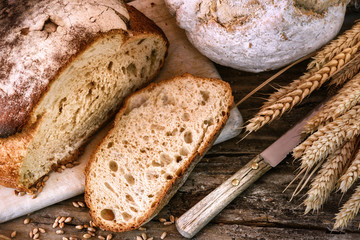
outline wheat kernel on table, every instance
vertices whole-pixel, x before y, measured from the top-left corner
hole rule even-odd
[[[81,207],[85,207],[85,204],[83,202],[79,201],[76,203]]]
[[[83,225],[79,225],[75,226],[75,228],[80,230],[84,228]]]
[[[56,233],[57,234],[59,235],[64,234],[64,231],[62,230],[57,230]]]
[[[78,203],[74,201],[72,203],[74,207],[79,208],[80,207]]]
[[[110,240],[114,237],[113,236],[112,234],[108,234],[106,238],[106,240]]]
[[[11,238],[15,238],[16,237],[16,233],[18,232],[14,231],[13,231],[10,236]]]
[[[28,218],[27,217],[24,221],[24,223],[25,225],[30,223],[30,219]]]
[[[59,221],[59,224],[65,221],[67,219],[65,218],[67,217],[63,216],[59,219],[58,223]]]
[[[146,231],[146,228],[144,227],[139,227],[138,230],[141,231]]]
[[[162,223],[166,226],[172,225],[174,223],[172,222],[167,221],[167,222]]]
[[[34,235],[38,233],[39,229],[38,228],[34,228],[33,231],[33,233]]]
[[[33,239],[39,239],[40,235],[41,234],[37,233],[33,236]]]
[[[165,239],[167,235],[167,232],[163,232],[160,238],[163,239]]]
[[[168,221],[164,218],[159,218],[159,221],[162,222],[162,223]]]
[[[60,228],[64,228],[65,227],[65,223],[63,222],[62,221],[59,225]]]
[[[72,217],[68,217],[63,221],[66,223],[70,223],[71,222],[73,218]]]
[[[107,239],[106,238],[100,235],[99,234],[98,239],[103,240]]]
[[[153,240],[155,238],[151,237],[146,240]]]
[[[46,233],[46,230],[43,228],[39,228],[40,233]]]
[[[83,235],[83,238],[88,239],[92,237],[90,234],[87,233]]]
[[[32,238],[33,238],[33,232],[31,230],[29,233],[29,237]]]
[[[142,240],[144,239],[140,236],[136,236],[136,240]]]
[[[143,240],[147,240],[147,236],[146,233],[142,233],[141,235]]]

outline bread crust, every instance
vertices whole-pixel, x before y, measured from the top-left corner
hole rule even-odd
[[[219,134],[221,130],[225,125],[230,113],[233,103],[233,97],[231,93],[232,91],[229,84],[219,79],[207,78],[199,78],[187,73],[158,83],[152,83],[148,86],[130,95],[124,102],[124,104],[115,118],[114,125],[119,121],[122,115],[126,113],[130,105],[132,98],[143,94],[161,85],[175,81],[180,78],[191,78],[195,81],[204,80],[211,81],[215,81],[224,86],[230,94],[227,103],[228,108],[214,131],[210,134],[208,138],[200,144],[196,153],[190,156],[189,159],[182,169],[179,175],[174,177],[168,181],[161,194],[156,197],[156,204],[151,207],[148,211],[147,214],[140,218],[135,222],[130,223],[126,226],[117,225],[116,227],[112,227],[102,220],[93,209],[95,208],[94,204],[91,200],[89,191],[87,188],[87,184],[85,184],[85,202],[90,209],[89,213],[94,222],[102,229],[118,232],[129,231],[140,227],[156,215],[168,202],[176,192],[183,184],[193,169],[205,154],[209,150]],[[85,169],[85,181],[88,182],[90,177],[89,173],[90,171],[91,165],[95,160],[96,152],[100,149],[101,143],[98,146],[94,151]],[[115,129],[110,129],[108,134],[110,135]]]
[[[33,112],[39,104],[56,78],[70,65],[73,60],[99,39],[109,35],[114,35],[121,34],[124,40],[123,45],[135,36],[147,36],[151,35],[160,36],[166,43],[166,47],[168,48],[169,43],[163,31],[152,21],[132,6],[125,5],[130,17],[127,31],[120,29],[111,29],[106,32],[98,32],[95,34],[87,34],[88,38],[84,38],[76,40],[75,49],[75,53],[66,59],[60,59],[59,63],[64,64],[55,72],[53,77],[49,77],[49,82],[44,86],[37,88],[34,92],[31,99],[31,108],[21,108],[23,102],[18,103],[11,101],[7,102],[8,98],[2,98],[0,94],[0,109],[4,106],[4,112],[0,112],[0,185],[18,189],[28,191],[28,188],[21,185],[19,181],[19,172],[27,147],[36,133],[37,127],[41,122],[41,116],[34,116]],[[79,148],[68,157],[61,162],[70,162],[76,159],[80,152]],[[164,58],[158,70],[151,76],[149,76],[150,81],[157,75],[164,63]],[[118,111],[115,108],[108,116],[108,120]],[[19,89],[20,90],[27,86],[20,86]],[[89,140],[91,136],[89,136],[85,143]]]

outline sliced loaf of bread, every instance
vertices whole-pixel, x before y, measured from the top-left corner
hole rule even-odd
[[[71,161],[77,157],[79,150],[95,132],[117,112],[126,96],[151,81],[163,65],[168,46],[168,42],[162,30],[140,12],[118,0],[86,1],[75,0],[71,1],[32,0],[23,2],[9,1],[4,10],[0,6],[0,11],[6,15],[0,18],[0,38],[3,44],[0,50],[0,121],[0,185],[31,191],[32,185],[56,166]]]
[[[115,119],[114,126],[95,151],[86,168],[85,199],[94,222],[103,229],[114,231],[126,231],[138,228],[158,213],[185,181],[192,169],[212,144],[216,137],[227,120],[233,100],[229,84],[217,79],[198,78],[187,74],[160,83],[152,84],[129,97]]]

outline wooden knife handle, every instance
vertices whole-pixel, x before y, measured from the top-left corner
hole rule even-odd
[[[242,168],[213,191],[180,217],[176,222],[177,229],[181,235],[187,238],[191,238],[203,228],[212,219],[234,199],[265,173],[272,168],[260,155],[258,155],[254,158]]]

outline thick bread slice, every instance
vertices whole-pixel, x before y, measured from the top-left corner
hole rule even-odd
[[[38,98],[33,96],[31,91],[27,89],[28,97],[33,97],[29,100],[34,106],[28,111],[28,118],[19,132],[0,139],[0,184],[7,186],[26,190],[40,178],[46,174],[56,165],[73,160],[77,155],[81,146],[85,144],[91,135],[108,121],[118,110],[124,98],[153,79],[163,65],[168,46],[167,40],[161,29],[134,8],[123,5],[122,1],[106,0],[85,2],[77,0],[67,4],[65,9],[58,8],[55,16],[61,16],[65,10],[67,15],[72,8],[77,9],[72,13],[80,16],[71,15],[74,26],[67,26],[65,22],[62,26],[57,26],[57,31],[67,32],[69,36],[75,31],[91,31],[81,27],[91,23],[75,26],[76,20],[86,19],[93,14],[96,26],[101,28],[104,24],[109,27],[95,33],[82,35],[75,41],[82,43],[80,48],[73,49],[71,57],[67,56],[69,60],[61,63],[57,71],[50,69],[49,76],[37,72],[33,73],[40,78],[35,79],[34,91],[42,89]],[[126,24],[127,30],[119,29],[112,29],[113,21],[122,21],[123,16],[116,12],[114,4],[118,6],[125,6],[125,11],[129,16],[129,20]],[[0,101],[1,104],[8,104],[5,109],[15,108],[19,106],[11,101]],[[40,68],[52,67],[46,61],[32,64]],[[47,76],[49,83],[44,85],[38,79]],[[40,15],[46,10],[35,8],[29,12],[40,11]],[[3,83],[7,84],[12,79],[0,81],[0,91]],[[58,1],[47,7],[46,12],[61,1]],[[112,17],[107,18],[109,12],[115,11]],[[18,86],[25,82],[19,79]],[[27,46],[30,48],[39,46]],[[4,95],[5,99],[10,95]],[[29,32],[27,36],[33,34]],[[59,52],[59,56],[64,53]]]
[[[227,120],[233,100],[229,84],[217,79],[198,78],[188,74],[156,84],[152,84],[146,88],[130,96],[126,101],[124,106],[117,115],[113,128],[95,151],[86,168],[85,199],[94,222],[103,229],[114,231],[128,231],[139,227],[160,211],[186,179],[189,173],[211,145]]]

